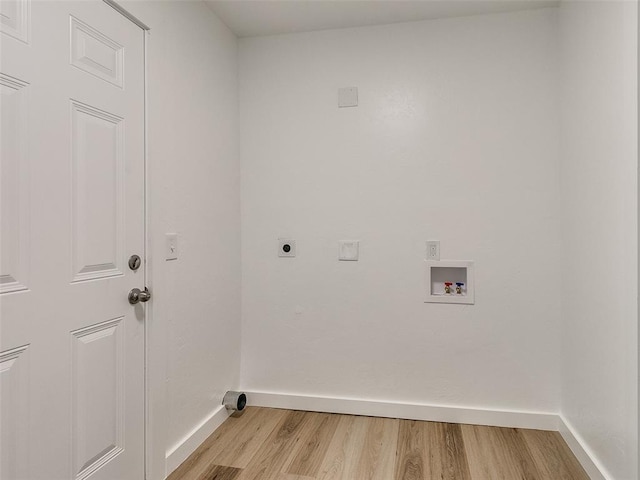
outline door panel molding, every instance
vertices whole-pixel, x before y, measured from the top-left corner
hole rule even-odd
[[[71,100],[72,119],[72,199],[73,235],[72,239],[73,257],[73,282],[78,282],[124,275],[124,151],[124,118],[75,100]]]
[[[29,83],[0,72],[0,103],[2,107],[1,131],[0,178],[0,204],[2,209],[0,213],[1,224],[0,229],[0,294],[28,290],[29,266],[29,240],[30,236],[29,209],[29,182],[28,127]]]
[[[72,397],[73,425],[72,446],[73,466],[76,480],[83,480],[124,451],[124,379],[125,365],[123,339],[125,317],[119,317],[71,332],[72,338]]]
[[[29,345],[24,345],[19,347],[0,352],[0,423],[3,427],[0,431],[0,478],[29,478],[29,441],[25,427],[28,423],[29,409],[28,394],[29,372]]]
[[[95,76],[120,88],[124,88],[124,47],[88,24],[70,15],[70,60],[71,64],[83,71]]]
[[[0,32],[9,36],[26,44],[30,44],[31,8],[30,0],[3,0],[0,4]]]

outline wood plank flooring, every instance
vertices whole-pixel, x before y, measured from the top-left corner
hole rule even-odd
[[[558,432],[367,417],[252,407],[248,407],[242,416],[230,418],[220,427],[182,464],[169,476],[167,480],[590,480]]]

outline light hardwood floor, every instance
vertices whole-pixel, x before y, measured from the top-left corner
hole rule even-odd
[[[557,432],[454,424],[248,407],[241,417],[232,417],[219,427],[167,480],[490,480],[585,480],[589,479],[561,437]]]

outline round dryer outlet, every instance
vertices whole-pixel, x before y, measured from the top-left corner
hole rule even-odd
[[[296,257],[296,244],[294,239],[278,238],[278,257]]]

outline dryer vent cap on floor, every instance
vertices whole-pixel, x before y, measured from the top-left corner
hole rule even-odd
[[[247,401],[246,394],[242,392],[232,391],[227,391],[223,399],[223,404],[228,410],[237,411],[241,411],[245,408]]]

